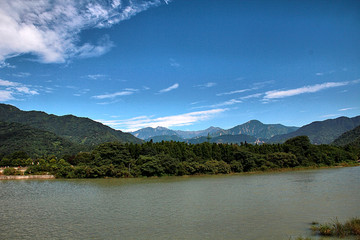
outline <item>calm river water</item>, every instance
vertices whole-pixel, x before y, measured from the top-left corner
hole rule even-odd
[[[299,236],[311,236],[310,225],[311,221],[327,222],[337,217],[341,221],[353,217],[360,217],[360,167],[276,173],[219,176],[183,177],[170,177],[146,179],[101,179],[79,180],[0,180],[0,239],[287,239]]]

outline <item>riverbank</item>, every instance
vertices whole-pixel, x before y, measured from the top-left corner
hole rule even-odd
[[[8,176],[4,175],[0,175],[0,180],[19,180],[36,179],[55,179],[55,176],[53,175],[12,175]]]
[[[312,170],[329,169],[334,168],[353,167],[360,166],[360,164],[358,163],[352,164],[346,163],[342,163],[342,164],[334,166],[314,166],[304,167],[284,168],[272,169],[268,169],[264,171],[259,171],[243,172],[239,173],[217,174],[204,174],[184,175],[179,177],[183,177],[204,176],[225,175],[223,176],[230,175],[245,175],[273,173],[289,172],[294,171]],[[53,179],[57,178],[53,175],[48,174],[46,175],[12,175],[8,176],[6,175],[2,175],[0,172],[0,180],[15,180],[38,179]],[[143,176],[139,177],[135,177],[136,178],[158,178],[160,177],[158,176],[154,176],[148,177]],[[164,175],[159,178],[164,177],[171,177],[171,175]],[[124,178],[134,178],[134,177],[121,177]],[[105,178],[115,178],[113,177],[102,177]]]

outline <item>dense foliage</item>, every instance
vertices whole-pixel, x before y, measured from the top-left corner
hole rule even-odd
[[[75,155],[67,155],[60,159],[53,156],[28,162],[29,167],[26,173],[33,173],[50,172],[58,177],[79,178],[147,176],[180,175],[207,174],[221,174],[255,171],[262,171],[274,169],[314,166],[329,166],[344,163],[353,163],[358,159],[355,154],[340,147],[325,145],[312,145],[308,137],[302,136],[288,140],[283,144],[273,144],[253,145],[245,143],[240,145],[232,144],[219,144],[213,143],[189,144],[182,142],[165,142],[155,143],[151,141],[146,143],[140,144],[112,142],[99,145],[92,152],[81,152]],[[6,156],[0,162],[0,166],[8,165],[12,161],[20,161],[19,153],[14,156]]]

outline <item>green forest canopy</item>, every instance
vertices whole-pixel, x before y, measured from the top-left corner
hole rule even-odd
[[[66,155],[59,159],[54,156],[45,157],[41,159],[31,160],[26,153],[15,153],[2,158],[0,166],[8,166],[29,165],[27,173],[33,174],[49,172],[59,177],[73,178],[120,177],[160,176],[169,175],[175,176],[199,174],[222,174],[255,171],[264,171],[273,169],[316,166],[330,166],[342,163],[352,164],[356,162],[358,158],[356,150],[329,145],[313,145],[307,136],[300,136],[288,140],[283,144],[273,144],[253,145],[245,143],[239,145],[235,144],[219,144],[213,143],[189,144],[182,142],[164,142],[155,143],[151,141],[143,144],[113,142],[101,144],[90,152],[80,152],[74,155]]]

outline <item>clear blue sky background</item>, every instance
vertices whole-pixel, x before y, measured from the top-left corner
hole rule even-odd
[[[95,119],[117,129],[128,131],[150,126],[163,126],[173,129],[198,130],[213,126],[228,128],[256,118],[265,123],[280,123],[285,125],[300,126],[314,121],[343,116],[353,117],[360,114],[360,1],[355,0],[321,1],[288,1],[282,0],[266,1],[203,0],[103,1],[34,1],[6,0],[0,2],[0,102],[14,105],[23,110],[38,110],[57,115],[71,114]]]

